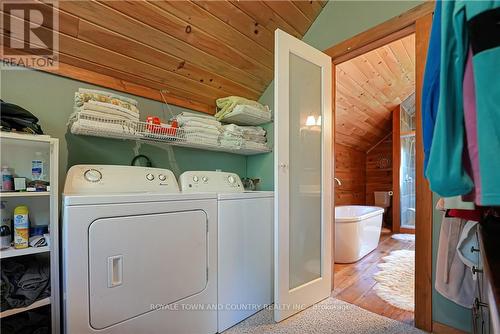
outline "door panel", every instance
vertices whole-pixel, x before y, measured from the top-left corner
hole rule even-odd
[[[90,324],[93,328],[102,329],[152,311],[151,303],[167,305],[203,291],[207,284],[207,271],[208,263],[207,216],[203,210],[99,219],[90,224],[88,249],[89,255],[89,300]]]
[[[332,171],[331,160],[331,130],[332,120],[331,97],[331,58],[278,29],[275,35],[275,149],[276,160],[275,175],[276,188],[275,207],[275,313],[275,320],[280,321],[329,296],[331,284],[331,234],[333,209],[331,179]]]

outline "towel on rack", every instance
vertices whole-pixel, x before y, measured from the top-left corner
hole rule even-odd
[[[178,122],[179,126],[189,125],[194,124],[194,125],[198,124],[202,124],[206,126],[220,127],[221,123],[213,118],[205,118],[199,117],[185,116],[179,115],[174,118],[177,122]]]
[[[237,105],[245,105],[253,107],[263,112],[268,112],[270,113],[269,109],[258,102],[241,97],[237,96],[228,96],[230,97],[220,98],[216,100],[216,104],[219,111],[215,114],[215,118],[220,121],[224,119],[228,114],[232,112]]]
[[[98,120],[103,118],[107,119],[122,120],[134,122],[139,122],[139,114],[135,113],[123,108],[109,104],[102,103],[91,101],[93,102],[86,102],[83,106],[79,107],[75,107],[75,113],[84,113],[88,116],[93,116]]]
[[[91,101],[111,104],[117,106],[130,110],[132,112],[139,114],[138,105],[137,101],[132,99],[115,94],[103,91],[84,89],[80,88],[78,92],[75,92],[75,96],[74,101],[76,107],[81,107],[85,102],[89,102]]]

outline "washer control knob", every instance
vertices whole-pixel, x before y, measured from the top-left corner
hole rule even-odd
[[[205,184],[206,183],[208,182],[208,177],[204,176],[203,175],[202,180]]]
[[[236,181],[237,180],[233,177],[235,176],[229,175],[227,179],[230,184],[234,184]]]
[[[154,176],[153,174],[149,173],[146,175],[146,179],[150,181],[153,181],[155,177]]]
[[[194,177],[193,175],[193,180],[194,182],[198,182],[199,181],[199,177],[195,175]]]
[[[167,177],[163,174],[159,174],[158,179],[161,181],[165,181]]]
[[[90,169],[86,171],[85,170],[84,177],[85,179],[90,182],[98,182],[102,179],[102,175],[101,172],[95,169]]]

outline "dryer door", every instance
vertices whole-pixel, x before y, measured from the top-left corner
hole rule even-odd
[[[154,304],[167,305],[203,291],[207,283],[207,273],[208,259],[207,216],[202,210],[98,219],[89,226],[88,248],[89,256],[90,325],[96,329],[102,329],[138,316],[154,311]]]

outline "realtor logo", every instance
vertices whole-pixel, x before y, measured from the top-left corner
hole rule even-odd
[[[57,2],[54,1],[41,3],[28,0],[26,1],[2,1],[2,38],[1,56],[4,63],[3,68],[15,68],[19,66],[39,68],[57,68],[58,62],[58,49],[59,45],[58,32],[59,24],[57,8]]]

